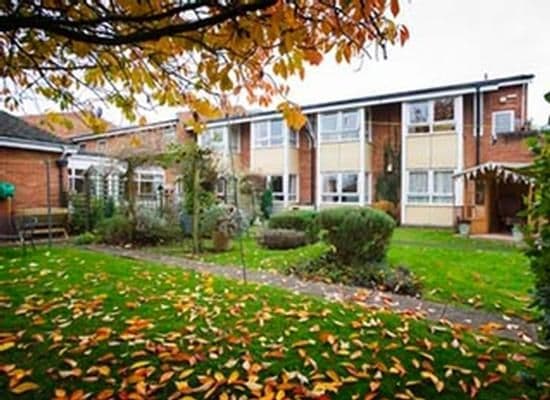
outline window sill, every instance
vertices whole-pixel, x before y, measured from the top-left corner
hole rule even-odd
[[[356,142],[360,142],[360,138],[358,136],[357,138],[341,139],[343,138],[331,140],[324,139],[324,141],[321,137],[320,143],[321,145],[324,144],[332,144],[343,143]]]
[[[453,203],[433,203],[429,202],[425,203],[413,203],[407,202],[406,201],[405,206],[418,207],[454,207]]]

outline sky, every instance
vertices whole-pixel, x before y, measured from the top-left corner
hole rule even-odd
[[[406,25],[410,32],[410,39],[403,47],[397,46],[389,48],[387,59],[374,59],[348,65],[336,63],[328,56],[321,65],[307,70],[305,81],[295,80],[290,81],[290,99],[302,105],[321,102],[480,80],[487,74],[489,78],[498,78],[512,75],[532,73],[536,76],[529,88],[528,113],[536,125],[544,125],[550,115],[550,105],[543,100],[543,95],[550,90],[550,24],[547,19],[550,14],[550,0],[401,0],[401,12],[397,20]],[[159,108],[145,116],[149,122],[159,121],[174,118],[177,108]],[[103,109],[103,116],[118,125],[128,124],[115,109]],[[26,112],[40,112],[45,110],[32,110],[26,107]]]

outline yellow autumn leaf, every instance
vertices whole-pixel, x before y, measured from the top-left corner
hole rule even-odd
[[[6,351],[7,350],[15,346],[15,342],[11,341],[10,341],[8,342],[7,342],[0,344],[0,352]]]
[[[31,391],[37,390],[41,387],[39,385],[33,382],[24,382],[12,388],[10,391],[15,394],[22,394]]]

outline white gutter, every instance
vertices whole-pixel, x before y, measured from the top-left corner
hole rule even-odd
[[[29,150],[49,152],[60,153],[64,153],[73,154],[77,152],[77,147],[63,144],[48,143],[46,142],[42,143],[38,141],[30,141],[22,139],[14,138],[10,137],[0,136],[0,147],[16,148],[20,149]]]

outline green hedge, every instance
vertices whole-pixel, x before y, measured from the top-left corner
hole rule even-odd
[[[395,225],[394,220],[384,212],[365,207],[340,207],[321,211],[318,218],[321,228],[326,230],[326,240],[334,247],[337,259],[345,265],[365,264],[380,261],[384,259]]]
[[[292,210],[290,211],[286,211],[273,215],[270,219],[268,225],[270,229],[286,229],[304,232],[307,240],[310,243],[317,241],[319,237],[320,227],[318,221],[318,214],[316,211],[308,210]]]

